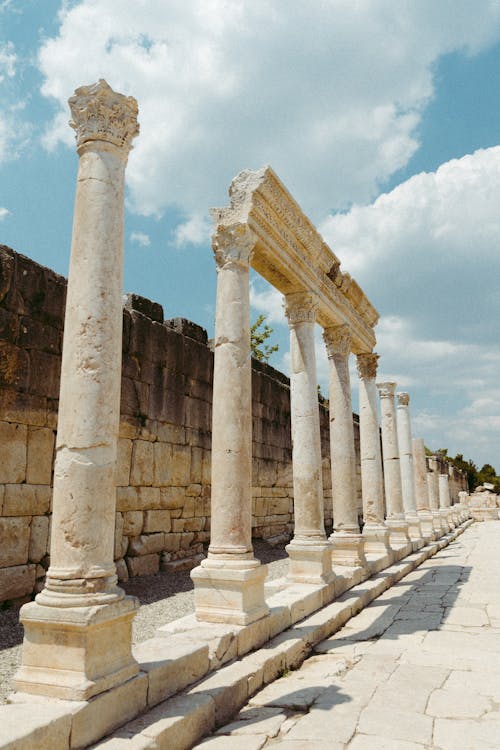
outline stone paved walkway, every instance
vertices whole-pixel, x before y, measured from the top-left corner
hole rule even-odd
[[[345,750],[476,750],[500,748],[500,522],[476,523],[455,541],[378,598],[332,637],[318,645],[299,670],[288,673],[256,694],[234,720],[198,745],[205,750],[255,750],[278,747],[283,750]]]

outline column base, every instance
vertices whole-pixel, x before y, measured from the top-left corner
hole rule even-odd
[[[422,536],[426,542],[435,539],[435,535],[436,533],[433,524],[433,518],[431,512],[426,510],[416,512],[420,520]]]
[[[421,522],[416,512],[412,513],[405,514],[405,519],[408,525],[408,531],[411,542],[415,544],[417,549],[424,545],[424,541],[422,533]]]
[[[328,542],[298,540],[294,540],[285,548],[289,557],[289,570],[287,576],[287,580],[291,582],[300,583],[322,584],[332,582],[335,576],[332,570],[331,546]]]
[[[190,574],[194,584],[195,610],[195,617],[201,621],[246,625],[265,617],[269,612],[264,595],[264,583],[267,573],[267,567],[255,559],[245,560],[217,560],[207,558],[197,567],[192,570]]]
[[[70,700],[86,700],[121,684],[138,674],[139,666],[132,656],[132,621],[139,606],[137,598],[128,596],[112,603],[86,607],[64,607],[46,606],[35,601],[24,605],[20,611],[20,620],[24,626],[25,634],[22,650],[22,662],[13,682],[14,689],[27,693]]]
[[[449,512],[449,508],[441,508],[439,512],[441,517],[442,525],[443,530],[444,528],[444,533],[448,533],[452,530],[453,526],[450,520]]]
[[[385,522],[390,534],[390,544],[392,548],[398,547],[403,545],[407,545],[411,542],[409,534],[407,521],[403,518],[388,518]]]
[[[364,550],[364,541],[361,533],[347,532],[339,530],[334,532],[329,539],[331,543],[332,565],[343,565],[353,567],[366,567],[367,563]]]
[[[433,521],[433,525],[435,530],[440,538],[446,532],[446,528],[443,522],[443,519],[439,510],[432,511]]]
[[[379,554],[383,555],[391,552],[389,537],[389,532],[385,524],[374,524],[366,523],[363,528],[362,537],[364,541],[364,549],[365,553]]]

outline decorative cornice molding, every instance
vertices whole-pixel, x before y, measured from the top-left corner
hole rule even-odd
[[[329,327],[323,330],[323,337],[327,352],[328,358],[332,358],[337,355],[340,355],[345,357],[349,356],[351,348],[352,337],[350,327],[346,324]]]
[[[218,225],[215,233],[212,237],[212,246],[215,257],[216,264],[219,269],[229,264],[234,264],[248,268],[250,263],[250,258],[256,242],[256,237],[246,224],[238,223],[229,226]]]
[[[316,320],[316,313],[318,306],[318,299],[313,293],[307,292],[296,292],[285,296],[284,301],[284,306],[285,314],[288,320],[290,327],[302,323],[314,323]]]
[[[359,378],[364,380],[376,378],[378,365],[379,355],[375,353],[362,353],[357,355],[356,362]]]
[[[410,397],[408,393],[404,392],[399,392],[401,393],[396,394],[397,402],[398,402],[398,406],[408,406],[410,401]]]
[[[132,141],[139,133],[139,125],[137,121],[138,107],[136,99],[113,91],[104,79],[100,79],[97,83],[87,86],[82,86],[75,90],[75,94],[69,100],[72,118],[69,124],[76,132],[77,150],[88,142],[97,141],[102,141],[113,144],[128,153],[132,146]]]
[[[380,398],[389,398],[393,399],[395,391],[397,384],[394,382],[386,382],[382,383],[377,383],[376,385],[379,392]]]

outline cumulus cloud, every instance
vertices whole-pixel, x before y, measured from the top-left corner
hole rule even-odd
[[[174,231],[174,246],[181,248],[191,245],[199,245],[209,243],[212,227],[208,217],[202,214],[195,213],[188,219],[184,222],[178,224]]]
[[[134,210],[146,214],[160,214],[169,206],[179,207],[187,214],[197,214],[222,200],[231,178],[242,169],[270,162],[308,212],[320,218],[329,210],[372,199],[382,181],[406,164],[418,147],[417,130],[422,111],[434,93],[432,69],[439,56],[457,49],[473,54],[498,39],[500,8],[494,0],[472,5],[465,0],[423,0],[418,3],[399,3],[392,0],[312,3],[257,0],[229,3],[225,0],[169,0],[140,0],[128,5],[116,0],[83,0],[63,6],[59,34],[42,45],[38,62],[44,78],[43,95],[53,98],[58,110],[47,131],[46,144],[73,143],[67,123],[67,99],[75,87],[104,76],[114,88],[137,97],[140,107],[141,134],[131,155],[128,176]]]
[[[12,42],[8,42],[0,45],[0,84],[5,78],[5,76],[12,78],[15,74],[16,70],[16,63],[17,57],[14,50],[14,46]]]
[[[139,245],[141,247],[146,247],[150,246],[151,242],[150,238],[148,234],[141,232],[135,231],[130,233],[130,239],[131,243]]]
[[[4,207],[0,207],[0,221],[6,218],[6,217],[10,215],[10,211],[6,208]]]

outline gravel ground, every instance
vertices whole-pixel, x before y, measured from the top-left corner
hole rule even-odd
[[[153,575],[134,578],[122,586],[128,594],[139,597],[141,607],[134,620],[133,633],[133,642],[137,643],[152,637],[158,626],[179,618],[193,611],[194,607],[193,585],[187,570],[174,573],[160,573]],[[11,692],[10,681],[20,662],[23,629],[18,620],[18,608],[0,611],[0,703],[5,703],[7,695]],[[283,546],[272,546],[261,540],[254,540],[254,552],[256,557],[268,565],[268,580],[278,578],[286,574],[288,559]]]

